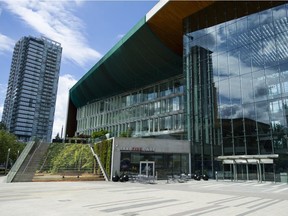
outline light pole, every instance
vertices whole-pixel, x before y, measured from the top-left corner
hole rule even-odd
[[[8,150],[6,161],[5,168],[5,172],[4,174],[5,176],[7,171],[9,159],[10,151],[10,147]]]

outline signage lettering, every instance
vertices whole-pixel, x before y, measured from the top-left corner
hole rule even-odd
[[[142,152],[155,152],[156,150],[155,148],[151,147],[144,147],[146,148],[140,147],[126,147],[124,146],[119,148],[121,149],[119,150],[123,151],[127,151]]]

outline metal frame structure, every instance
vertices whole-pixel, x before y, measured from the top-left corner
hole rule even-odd
[[[257,167],[257,174],[258,182],[262,182],[263,180],[262,165],[263,167],[263,172],[265,172],[265,169],[264,164],[274,164],[274,159],[278,158],[280,156],[277,154],[272,154],[268,155],[238,155],[222,156],[218,156],[217,159],[218,160],[222,161],[222,164],[229,164],[233,166],[232,172],[233,174],[233,180],[238,181],[237,165],[240,164],[244,164],[248,165],[249,164],[256,165]],[[246,168],[247,182],[249,179],[249,173],[248,166],[246,166]],[[274,171],[274,182],[275,180],[275,169]]]

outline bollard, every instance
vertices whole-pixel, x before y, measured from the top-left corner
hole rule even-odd
[[[218,180],[218,175],[217,171],[215,171],[215,176],[217,182]]]

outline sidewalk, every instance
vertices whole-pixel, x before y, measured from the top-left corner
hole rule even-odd
[[[158,216],[213,215],[225,215],[234,216],[254,215],[269,216],[273,215],[282,216],[287,215],[288,209],[288,184],[282,184],[249,182],[239,183],[232,182],[208,181],[189,181],[185,183],[168,183],[164,180],[162,181],[157,181],[156,184],[144,184],[127,182],[123,183],[119,182],[64,182],[8,183],[4,183],[0,184],[0,214],[7,216],[20,216],[24,215],[35,216],[83,216],[91,215],[104,216],[143,216],[141,215]],[[0,176],[0,182],[4,179]]]
[[[0,183],[6,183],[6,176],[0,176]]]

